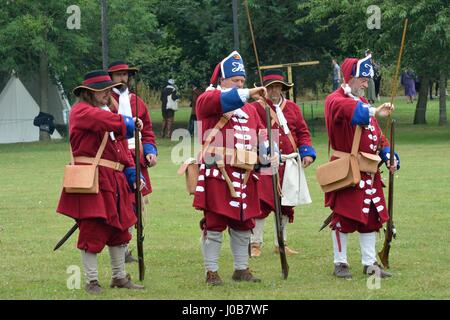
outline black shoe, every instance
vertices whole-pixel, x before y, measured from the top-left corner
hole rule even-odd
[[[365,265],[363,268],[363,273],[367,275],[371,275],[375,274],[376,277],[385,278],[391,277],[392,275],[392,274],[386,271],[376,262],[373,265],[369,266]]]
[[[352,276],[349,270],[349,265],[345,263],[337,263],[336,265],[335,263],[334,271],[333,273],[336,277],[341,278],[348,280],[352,280]]]
[[[127,250],[125,254],[125,263],[139,262],[138,261],[138,259],[134,258],[131,253],[131,249],[130,251]]]

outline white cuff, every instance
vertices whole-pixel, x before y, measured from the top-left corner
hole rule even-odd
[[[250,97],[249,93],[249,89],[239,89],[237,90],[240,98],[243,103],[246,103],[247,101]]]
[[[369,107],[369,115],[370,117],[374,117],[376,113],[376,108],[372,107]]]

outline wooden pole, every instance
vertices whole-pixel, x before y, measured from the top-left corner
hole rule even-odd
[[[109,51],[108,38],[107,17],[107,0],[101,0],[101,21],[102,43],[102,62],[103,68],[105,71],[108,67],[108,59]]]
[[[238,4],[237,0],[233,0],[232,2],[233,20],[234,41],[234,50],[239,50],[239,37],[238,18]]]

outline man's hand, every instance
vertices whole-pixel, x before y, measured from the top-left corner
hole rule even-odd
[[[280,162],[280,158],[278,153],[276,152],[275,151],[273,157],[270,158],[271,166],[274,170],[275,172],[278,171]]]
[[[254,99],[254,100],[258,100],[267,96],[267,91],[265,87],[255,87],[257,88],[253,88],[249,89],[249,93],[250,97]]]
[[[302,160],[303,167],[306,168],[314,162],[314,159],[310,156],[305,156]]]
[[[387,160],[386,165],[389,170],[392,173],[390,174],[394,174],[397,169],[398,164],[398,160],[395,160],[394,162],[394,166],[390,166],[390,160]]]
[[[142,191],[145,187],[146,189],[146,184],[144,180],[142,178],[140,181],[140,191]],[[134,190],[136,190],[136,183],[134,183],[133,186]]]
[[[157,163],[157,156],[154,154],[147,154],[146,158],[148,165],[148,167],[152,167],[156,165]]]
[[[385,103],[376,108],[375,115],[377,115],[383,117],[389,116],[394,110],[394,105],[390,103]]]
[[[143,128],[143,123],[141,119],[134,117],[133,119],[135,122],[135,124],[139,131],[140,129],[140,132]]]

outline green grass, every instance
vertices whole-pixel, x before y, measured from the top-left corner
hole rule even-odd
[[[71,220],[55,213],[60,191],[63,169],[69,158],[67,141],[55,142],[0,145],[0,277],[0,299],[450,299],[450,273],[450,195],[450,129],[436,126],[438,110],[437,101],[432,101],[428,108],[429,126],[411,126],[414,110],[413,106],[398,102],[396,116],[398,120],[397,147],[402,159],[402,169],[396,175],[395,219],[398,235],[391,248],[391,265],[394,277],[382,282],[379,290],[368,290],[362,271],[357,233],[350,235],[348,254],[354,277],[352,281],[337,280],[332,275],[332,244],[329,230],[317,231],[330,210],[323,207],[323,195],[314,177],[316,166],[327,161],[327,141],[322,123],[321,102],[314,112],[316,118],[314,144],[318,152],[318,160],[307,172],[313,204],[296,209],[295,223],[288,226],[289,245],[301,252],[297,256],[289,257],[290,273],[286,281],[281,279],[279,257],[272,253],[273,231],[272,215],[266,224],[265,237],[266,244],[261,257],[250,261],[251,269],[264,280],[261,284],[235,283],[230,279],[233,269],[228,236],[226,232],[220,260],[220,273],[225,283],[222,287],[209,288],[205,286],[202,259],[199,243],[200,233],[198,225],[201,214],[191,207],[192,199],[186,194],[183,178],[176,175],[177,166],[170,161],[170,151],[175,142],[163,140],[158,141],[160,155],[158,164],[151,172],[154,191],[150,199],[151,203],[147,210],[145,233],[146,290],[139,292],[107,288],[110,280],[109,258],[107,250],[99,255],[99,267],[100,281],[107,290],[99,297],[88,296],[83,290],[69,290],[66,286],[68,266],[80,264],[80,253],[75,247],[76,234],[57,252],[52,251],[55,244],[73,224]],[[185,127],[190,110],[186,108],[176,113],[179,127]],[[156,131],[160,130],[160,111],[154,108],[152,115]],[[126,265],[133,278],[137,279],[137,264]],[[380,233],[378,244],[379,250],[383,240]]]

